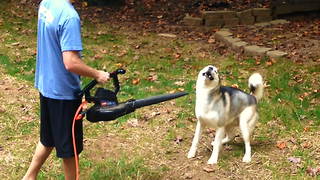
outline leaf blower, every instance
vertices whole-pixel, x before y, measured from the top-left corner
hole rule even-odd
[[[113,79],[114,91],[102,88],[97,89],[94,96],[90,96],[90,91],[98,82],[95,80],[92,81],[82,89],[82,91],[78,94],[81,98],[85,95],[85,101],[81,104],[76,113],[74,117],[72,128],[72,138],[74,150],[75,157],[76,171],[76,179],[79,180],[79,165],[76,146],[74,130],[75,126],[75,121],[82,119],[86,114],[86,119],[91,122],[108,121],[114,120],[120,117],[133,112],[137,109],[142,107],[151,105],[166,101],[187,95],[189,93],[181,92],[156,96],[151,97],[143,99],[136,100],[132,99],[125,102],[119,103],[117,99],[117,94],[120,90],[120,86],[118,78],[118,74],[124,74],[127,72],[123,69],[118,69],[110,74],[110,77]],[[87,110],[82,111],[83,106],[87,103],[95,103]]]
[[[110,76],[113,80],[113,85],[115,86],[115,90],[113,91],[106,89],[102,88],[98,88],[94,96],[90,96],[90,91],[97,83],[96,79],[92,81],[86,86],[85,86],[79,96],[85,96],[85,100],[90,103],[91,101],[95,104],[88,109],[85,113],[87,117],[87,120],[91,122],[108,121],[114,120],[120,117],[133,112],[137,109],[142,107],[151,105],[177,98],[188,94],[184,92],[178,92],[178,93],[162,95],[150,97],[149,98],[136,100],[132,99],[125,102],[119,103],[117,99],[117,93],[119,92],[120,88],[118,77],[118,74],[125,74],[126,71],[123,69],[118,69],[110,74]]]

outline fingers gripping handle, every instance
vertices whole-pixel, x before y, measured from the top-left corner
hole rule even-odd
[[[117,75],[120,74],[124,74],[127,72],[123,69],[117,69],[117,70],[110,73],[110,77],[113,79],[113,83],[115,87],[115,93],[117,93],[120,89],[120,87],[118,77]],[[79,97],[83,97],[81,96],[85,95],[86,99],[87,97],[90,98],[90,91],[94,86],[98,84],[98,83],[96,80],[92,80],[90,83],[85,86],[79,94]]]

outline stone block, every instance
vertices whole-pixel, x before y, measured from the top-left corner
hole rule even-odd
[[[237,13],[234,11],[203,11],[202,13],[202,17],[205,19],[212,19],[227,18],[233,18],[237,16]]]
[[[203,25],[203,20],[204,19],[195,17],[187,16],[185,18],[184,16],[183,22],[185,25],[192,26],[199,26]]]
[[[239,42],[234,42],[231,44],[231,48],[236,51],[239,52],[243,50],[243,47],[247,46],[249,44],[243,41],[237,41]]]
[[[267,8],[253,8],[252,10],[252,14],[255,16],[271,16],[272,12],[271,9]]]
[[[225,37],[231,37],[232,35],[232,33],[227,30],[220,30],[222,31],[217,31],[214,35],[215,38],[220,41],[224,41]]]
[[[249,18],[250,17],[246,18],[239,18],[240,24],[243,25],[253,25],[255,22],[255,18],[256,17],[252,16]]]
[[[247,55],[258,56],[262,57],[267,55],[265,54],[272,49],[271,48],[261,47],[253,45],[254,46],[244,46],[244,53]]]
[[[222,40],[226,45],[231,46],[232,46],[233,43],[239,42],[242,40],[238,38],[229,37],[231,36],[225,36],[227,37],[223,37]]]
[[[240,21],[239,18],[227,18],[229,19],[224,19],[224,26],[228,27],[232,27],[233,26],[239,25]]]
[[[290,22],[284,19],[278,19],[270,21],[270,24],[276,25],[283,24],[289,24]]]
[[[259,27],[266,27],[271,25],[271,23],[267,22],[260,22],[262,23],[258,23],[254,24],[254,26]]]
[[[252,11],[252,9],[247,9],[249,10],[245,10],[243,11],[237,12],[237,16],[240,18],[251,18],[253,16]]]
[[[281,51],[276,50],[274,51],[269,51],[265,54],[269,57],[272,58],[279,58],[284,57],[288,55],[288,53]]]
[[[224,21],[221,17],[220,19],[205,19],[205,26],[222,27],[224,25]]]
[[[236,18],[237,17],[237,13],[234,11],[221,11],[222,15],[222,16],[224,19],[229,18]]]
[[[258,23],[263,22],[267,22],[272,20],[272,16],[256,16],[255,21]]]
[[[202,14],[203,19],[215,19],[222,18],[222,15],[220,11],[203,11]]]

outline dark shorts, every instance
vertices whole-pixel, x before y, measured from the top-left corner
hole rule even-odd
[[[40,126],[40,141],[44,146],[49,147],[55,147],[56,149],[57,157],[62,158],[69,158],[74,156],[74,152],[72,140],[72,125],[74,116],[78,108],[81,103],[81,100],[60,100],[52,99],[45,97],[40,94],[40,116],[41,121]],[[82,120],[77,120],[75,126],[76,145],[78,155],[83,149],[83,135]]]

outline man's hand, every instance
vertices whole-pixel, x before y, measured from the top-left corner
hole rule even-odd
[[[108,72],[102,71],[99,70],[98,73],[98,77],[95,79],[100,83],[106,83],[110,78],[110,74]]]
[[[67,70],[71,72],[75,73],[79,75],[93,78],[96,80],[100,83],[106,83],[110,78],[110,74],[107,72],[95,69],[87,65],[80,59],[79,54],[77,51],[67,51],[63,52],[63,58],[64,64]]]

